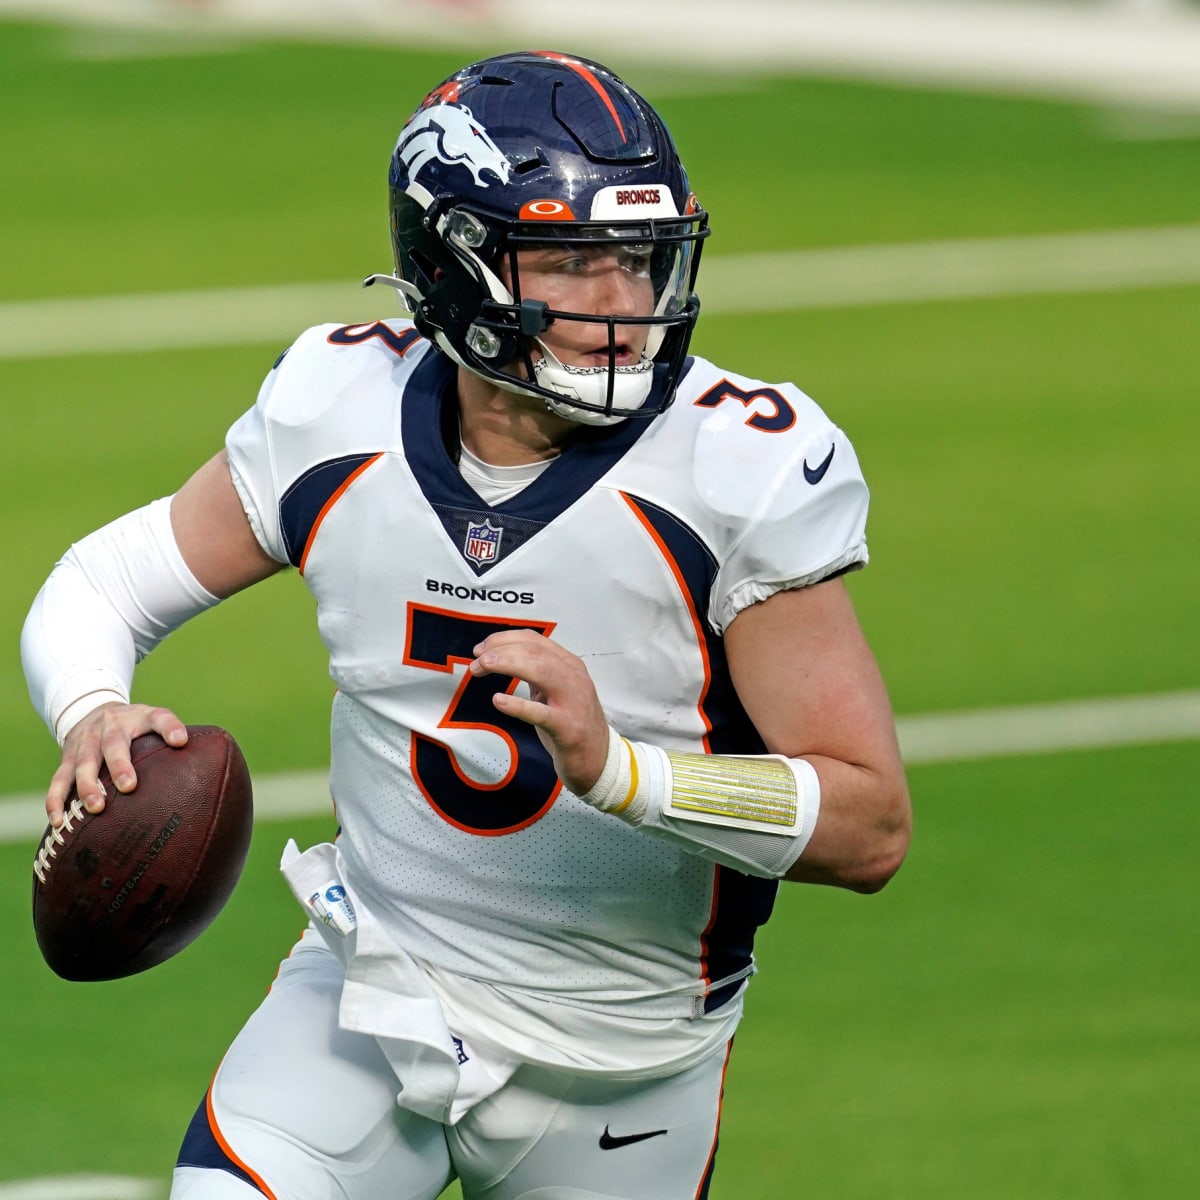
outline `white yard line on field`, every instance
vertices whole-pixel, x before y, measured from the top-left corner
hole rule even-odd
[[[1043,294],[1129,290],[1200,283],[1200,225],[811,249],[706,258],[698,282],[706,315],[797,309],[815,309]],[[386,286],[363,290],[349,281],[0,303],[0,359],[169,350],[240,344],[277,343],[281,348],[307,326],[324,321],[363,322],[394,315],[400,310],[396,297]]]
[[[153,1180],[124,1176],[82,1175],[44,1177],[0,1184],[0,1200],[156,1200],[164,1194],[165,1186]]]
[[[979,759],[1105,747],[1197,740],[1200,736],[1200,690],[1151,695],[1131,696],[899,717],[897,724],[904,760],[910,765]]]
[[[332,813],[327,771],[311,770],[256,775],[253,782],[255,818],[258,822],[322,815]],[[42,793],[29,792],[0,797],[0,844],[39,838],[45,827]],[[1,1191],[0,1200],[6,1200]]]
[[[1200,740],[1200,690],[1191,691],[900,717],[897,722],[902,752],[908,765],[929,764],[1128,745]],[[271,821],[331,813],[326,771],[316,770],[263,775],[254,780],[256,821]],[[41,794],[27,793],[0,798],[0,842],[34,842],[44,828]],[[8,1200],[1,1189],[0,1200]]]

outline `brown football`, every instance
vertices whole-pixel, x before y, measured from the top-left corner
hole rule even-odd
[[[87,814],[73,792],[67,799],[66,822],[57,832],[48,826],[35,856],[33,882],[33,922],[38,945],[48,965],[61,977],[78,982],[122,978],[158,965],[182,950],[210,925],[230,896],[240,876],[250,844],[253,814],[251,780],[241,751],[228,731],[215,726],[189,726],[187,744],[174,749],[153,733],[132,742],[132,759],[139,782],[129,795],[117,792],[106,769],[101,774],[108,801],[101,813]]]

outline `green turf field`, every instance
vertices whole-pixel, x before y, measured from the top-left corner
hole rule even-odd
[[[1200,950],[1192,867],[1200,744],[914,768],[916,831],[910,862],[888,890],[871,900],[812,888],[787,890],[759,944],[761,966],[731,1066],[714,1200],[797,1196],[1109,1199],[1200,1195],[1193,1128],[1200,1103]],[[733,370],[798,381],[851,432],[873,489],[872,566],[852,587],[901,714],[1200,687],[1195,448],[1200,287],[1153,290],[705,318],[695,348]],[[76,34],[0,23],[0,101],[4,174],[0,301],[347,279],[387,268],[385,165],[391,142],[419,93],[464,56],[268,44],[203,55],[93,61],[74,56]],[[668,117],[716,231],[705,253],[1195,223],[1200,175],[1198,140],[1116,141],[1104,114],[1071,105],[778,79],[722,87],[668,69],[628,72]],[[7,1021],[0,1071],[0,1183],[75,1172],[167,1177],[180,1135],[228,1039],[260,996],[301,921],[274,870],[284,838],[324,839],[323,822],[260,825],[243,884],[213,929],[179,959],[136,979],[92,987],[61,983],[42,966],[28,926],[30,845],[0,845]],[[170,489],[214,451],[282,346],[0,361],[6,581],[0,592],[0,729],[5,793],[38,788],[54,767],[53,745],[27,703],[15,647],[21,619],[43,577],[73,536]],[[331,688],[301,582],[279,577],[178,633],[138,674],[138,695],[235,731],[256,772],[321,766]]]

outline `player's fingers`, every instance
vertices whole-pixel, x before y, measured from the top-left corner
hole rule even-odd
[[[120,725],[108,726],[101,736],[100,743],[103,760],[107,765],[113,782],[118,791],[125,793],[131,792],[136,786],[137,780],[132,762],[131,745],[132,735],[128,729]]]
[[[45,805],[47,816],[52,826],[56,828],[62,824],[67,797],[75,781],[74,756],[62,761],[52,777],[46,796]]]
[[[135,737],[148,732],[158,732],[169,745],[180,746],[187,742],[187,729],[174,713],[166,709],[113,703],[100,706],[80,722],[67,736],[60,765],[51,780],[46,799],[47,816],[56,827],[61,824],[72,786],[88,812],[95,813],[105,808],[106,792],[100,778],[101,769],[107,765],[114,786],[123,793],[136,788],[137,778],[132,762],[131,743]]]
[[[149,729],[162,737],[167,744],[175,748],[179,748],[186,744],[188,737],[186,725],[173,711],[165,708],[155,708],[149,711]]]
[[[590,741],[596,729],[607,730],[607,721],[590,677],[581,665],[538,662],[528,666],[506,665],[501,670],[522,680],[525,687],[497,692],[493,697],[494,707],[535,727],[549,736],[567,752],[574,746]]]
[[[519,647],[491,646],[481,645],[477,650],[475,659],[468,665],[468,669],[473,675],[482,676],[492,674],[501,674],[524,678],[531,665],[530,657]]]
[[[599,706],[593,681],[582,660],[557,645],[539,637],[531,641],[481,645],[481,652],[468,669],[477,676],[490,674],[505,675],[521,680],[526,686],[531,700],[553,711],[554,716],[569,725],[574,718],[587,720]],[[540,725],[550,727],[550,715],[533,709]]]
[[[157,733],[169,745],[178,748],[187,743],[187,727],[170,709],[142,706],[130,706],[126,709],[114,711],[105,723],[101,737],[101,752],[115,786],[122,793],[130,793],[137,787],[137,776],[132,760],[132,740],[146,733]]]
[[[475,659],[471,667],[475,674],[501,673],[513,675],[531,682],[553,682],[554,672],[577,673],[583,670],[582,662],[558,643],[531,630],[507,630],[490,635],[474,647]]]
[[[492,697],[494,706],[506,715],[517,718],[532,727],[551,758],[557,775],[571,791],[581,795],[592,787],[603,770],[609,739],[607,721],[597,701],[593,704],[583,703],[568,706],[547,703],[510,692],[501,692]]]
[[[100,739],[96,736],[85,736],[75,745],[72,766],[73,781],[77,795],[89,813],[101,812],[105,803],[106,793],[98,775],[103,762],[100,746]]]
[[[477,656],[468,668],[474,675],[501,674],[516,677],[528,683],[532,688],[552,695],[556,695],[580,685],[588,674],[580,659],[547,639],[536,635],[532,638],[495,641],[487,639],[477,647]]]
[[[479,654],[486,649],[492,649],[507,645],[529,643],[557,647],[557,644],[534,630],[526,628],[497,631],[489,635],[474,647],[474,653]]]
[[[493,698],[494,707],[507,714],[535,727],[549,727],[555,723],[555,710],[548,705],[535,699],[525,697],[509,692],[499,692]]]
[[[526,684],[528,695],[507,688],[492,697],[495,708],[534,727],[552,758],[559,777],[572,791],[585,790],[601,772],[608,745],[608,723],[585,662],[549,639],[537,635],[521,637],[493,634],[478,645],[476,658],[468,668],[476,676],[492,674],[513,676]]]
[[[101,741],[103,732],[113,719],[113,714],[127,711],[129,706],[115,701],[98,706],[77,723],[64,738],[60,766],[52,778],[46,801],[48,814],[56,825],[61,819],[72,787],[88,812],[100,812],[105,802],[105,790],[98,775],[104,762]]]

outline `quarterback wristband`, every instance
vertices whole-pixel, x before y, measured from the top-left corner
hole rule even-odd
[[[623,738],[610,726],[607,757],[600,776],[590,790],[579,797],[585,802],[601,811],[621,816],[627,821],[633,823],[644,807],[644,797],[638,806],[636,767],[631,744]]]
[[[609,752],[600,779],[580,799],[651,834],[683,846],[691,852],[759,876],[779,878],[803,852],[816,825],[820,804],[820,783],[814,767],[804,759],[772,755],[732,756],[667,751],[641,742],[631,742],[610,730]]]

